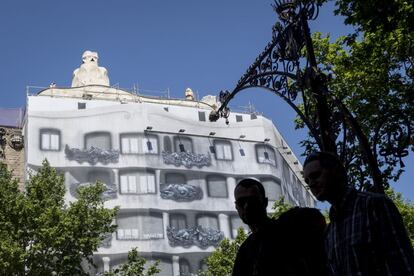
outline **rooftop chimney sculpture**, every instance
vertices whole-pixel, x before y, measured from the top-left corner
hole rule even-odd
[[[83,53],[82,58],[82,63],[80,67],[73,71],[72,87],[77,87],[89,85],[97,85],[110,86],[109,82],[108,73],[105,67],[98,67],[98,53],[87,50]]]

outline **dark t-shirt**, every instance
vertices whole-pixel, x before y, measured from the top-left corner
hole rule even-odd
[[[264,227],[263,227],[255,233],[250,234],[250,235],[241,246],[238,251],[233,270],[233,276],[242,276],[275,275],[274,273],[280,266],[281,257],[283,253],[281,249],[282,245],[279,239],[281,233],[279,233],[280,229],[278,221],[272,220],[269,219]]]
[[[309,208],[294,208],[285,213],[277,220],[268,220],[265,226],[255,233],[252,233],[241,246],[237,255],[233,270],[233,276],[277,276],[279,275],[288,276],[298,275],[303,276],[314,275],[321,276],[326,275],[326,261],[323,243],[323,234],[325,226],[325,221],[323,216],[317,209]]]

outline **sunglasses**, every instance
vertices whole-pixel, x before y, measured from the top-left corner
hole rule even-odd
[[[256,197],[243,197],[236,200],[235,203],[237,206],[241,207],[245,206],[246,203],[253,204],[259,204],[263,201],[260,198]]]

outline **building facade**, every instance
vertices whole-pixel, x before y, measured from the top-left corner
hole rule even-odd
[[[24,142],[22,133],[21,129],[22,123],[24,116],[24,110],[20,108],[0,108],[0,162],[6,164],[8,169],[12,171],[12,174],[14,178],[18,179],[20,187],[23,191],[25,178],[24,173]]]
[[[234,113],[230,116],[228,125],[224,121],[208,122],[209,112],[218,106],[214,97],[208,96],[199,101],[195,101],[191,90],[187,90],[184,99],[168,99],[147,97],[109,86],[106,70],[97,70],[97,53],[89,52],[81,67],[74,72],[74,80],[71,88],[60,88],[53,86],[28,97],[24,129],[25,139],[25,165],[30,171],[39,168],[46,157],[50,164],[65,175],[66,201],[74,201],[77,197],[77,188],[99,180],[103,182],[107,188],[103,196],[107,207],[121,206],[116,221],[118,230],[107,238],[94,256],[98,268],[90,273],[97,274],[106,271],[126,261],[128,251],[136,246],[143,256],[150,260],[160,260],[161,275],[196,275],[204,266],[204,260],[224,237],[235,238],[238,227],[245,227],[235,212],[233,190],[238,180],[245,177],[255,177],[263,182],[270,202],[268,210],[276,200],[282,196],[292,205],[315,207],[315,201],[303,184],[301,176],[301,166],[272,122],[264,117],[253,113]],[[80,74],[83,65],[84,72]]]

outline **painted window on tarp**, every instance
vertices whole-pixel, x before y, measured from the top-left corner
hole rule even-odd
[[[120,134],[121,148],[121,152],[124,154],[158,154],[158,136],[154,135],[134,134],[133,133],[129,134]]]
[[[148,154],[158,154],[158,137],[154,135],[144,135],[142,138],[142,143],[143,153]]]
[[[170,226],[175,228],[176,229],[186,229],[187,227],[187,220],[185,215],[183,214],[170,214],[169,219]]]
[[[188,261],[184,258],[180,258],[179,263],[180,275],[190,275],[191,271],[190,270],[190,265]]]
[[[233,160],[232,146],[230,142],[229,141],[219,140],[214,140],[215,154],[216,159],[219,160]]]
[[[122,240],[140,240],[161,239],[164,237],[162,213],[139,214],[135,213],[136,214],[121,214],[117,216],[116,222],[118,226],[117,235],[117,239]]]
[[[174,138],[174,146],[175,152],[193,152],[193,146],[192,141],[190,138],[181,136],[177,136],[175,137]]]
[[[164,151],[167,152],[172,152],[172,147],[171,138],[168,136],[164,136],[163,141]]]
[[[166,184],[186,184],[186,178],[184,174],[176,173],[167,173],[165,176],[165,180]]]
[[[143,149],[140,150],[141,145],[139,141],[139,136],[136,134],[124,134],[122,135],[121,136],[121,152],[124,154],[137,154],[143,151],[141,150]]]
[[[93,147],[105,150],[111,150],[111,134],[108,132],[93,132],[85,135],[85,149],[89,149]]]
[[[208,215],[201,215],[197,217],[197,225],[201,226],[204,228],[208,228],[212,229],[219,230],[219,226],[217,217],[216,216]]]
[[[60,130],[54,129],[41,129],[40,132],[40,148],[41,150],[50,151],[59,151],[61,147],[60,145],[61,143],[61,135]]]
[[[266,192],[266,196],[267,196],[269,200],[274,201],[278,200],[282,195],[281,181],[279,179],[271,178],[263,178],[261,179],[260,179],[264,187]]]
[[[267,145],[263,144],[257,144],[256,147],[256,154],[258,163],[263,163],[270,164],[274,166],[277,166],[276,154],[273,148]]]
[[[109,184],[111,181],[110,173],[106,171],[92,171],[88,173],[88,182],[90,183],[94,183],[97,181],[99,181],[105,184]]]
[[[228,196],[228,191],[227,186],[226,179],[224,176],[216,175],[209,175],[211,176],[207,176],[207,184],[208,196],[210,197],[227,198]]]
[[[155,173],[148,171],[127,171],[120,173],[120,190],[121,194],[155,194],[156,192]]]

